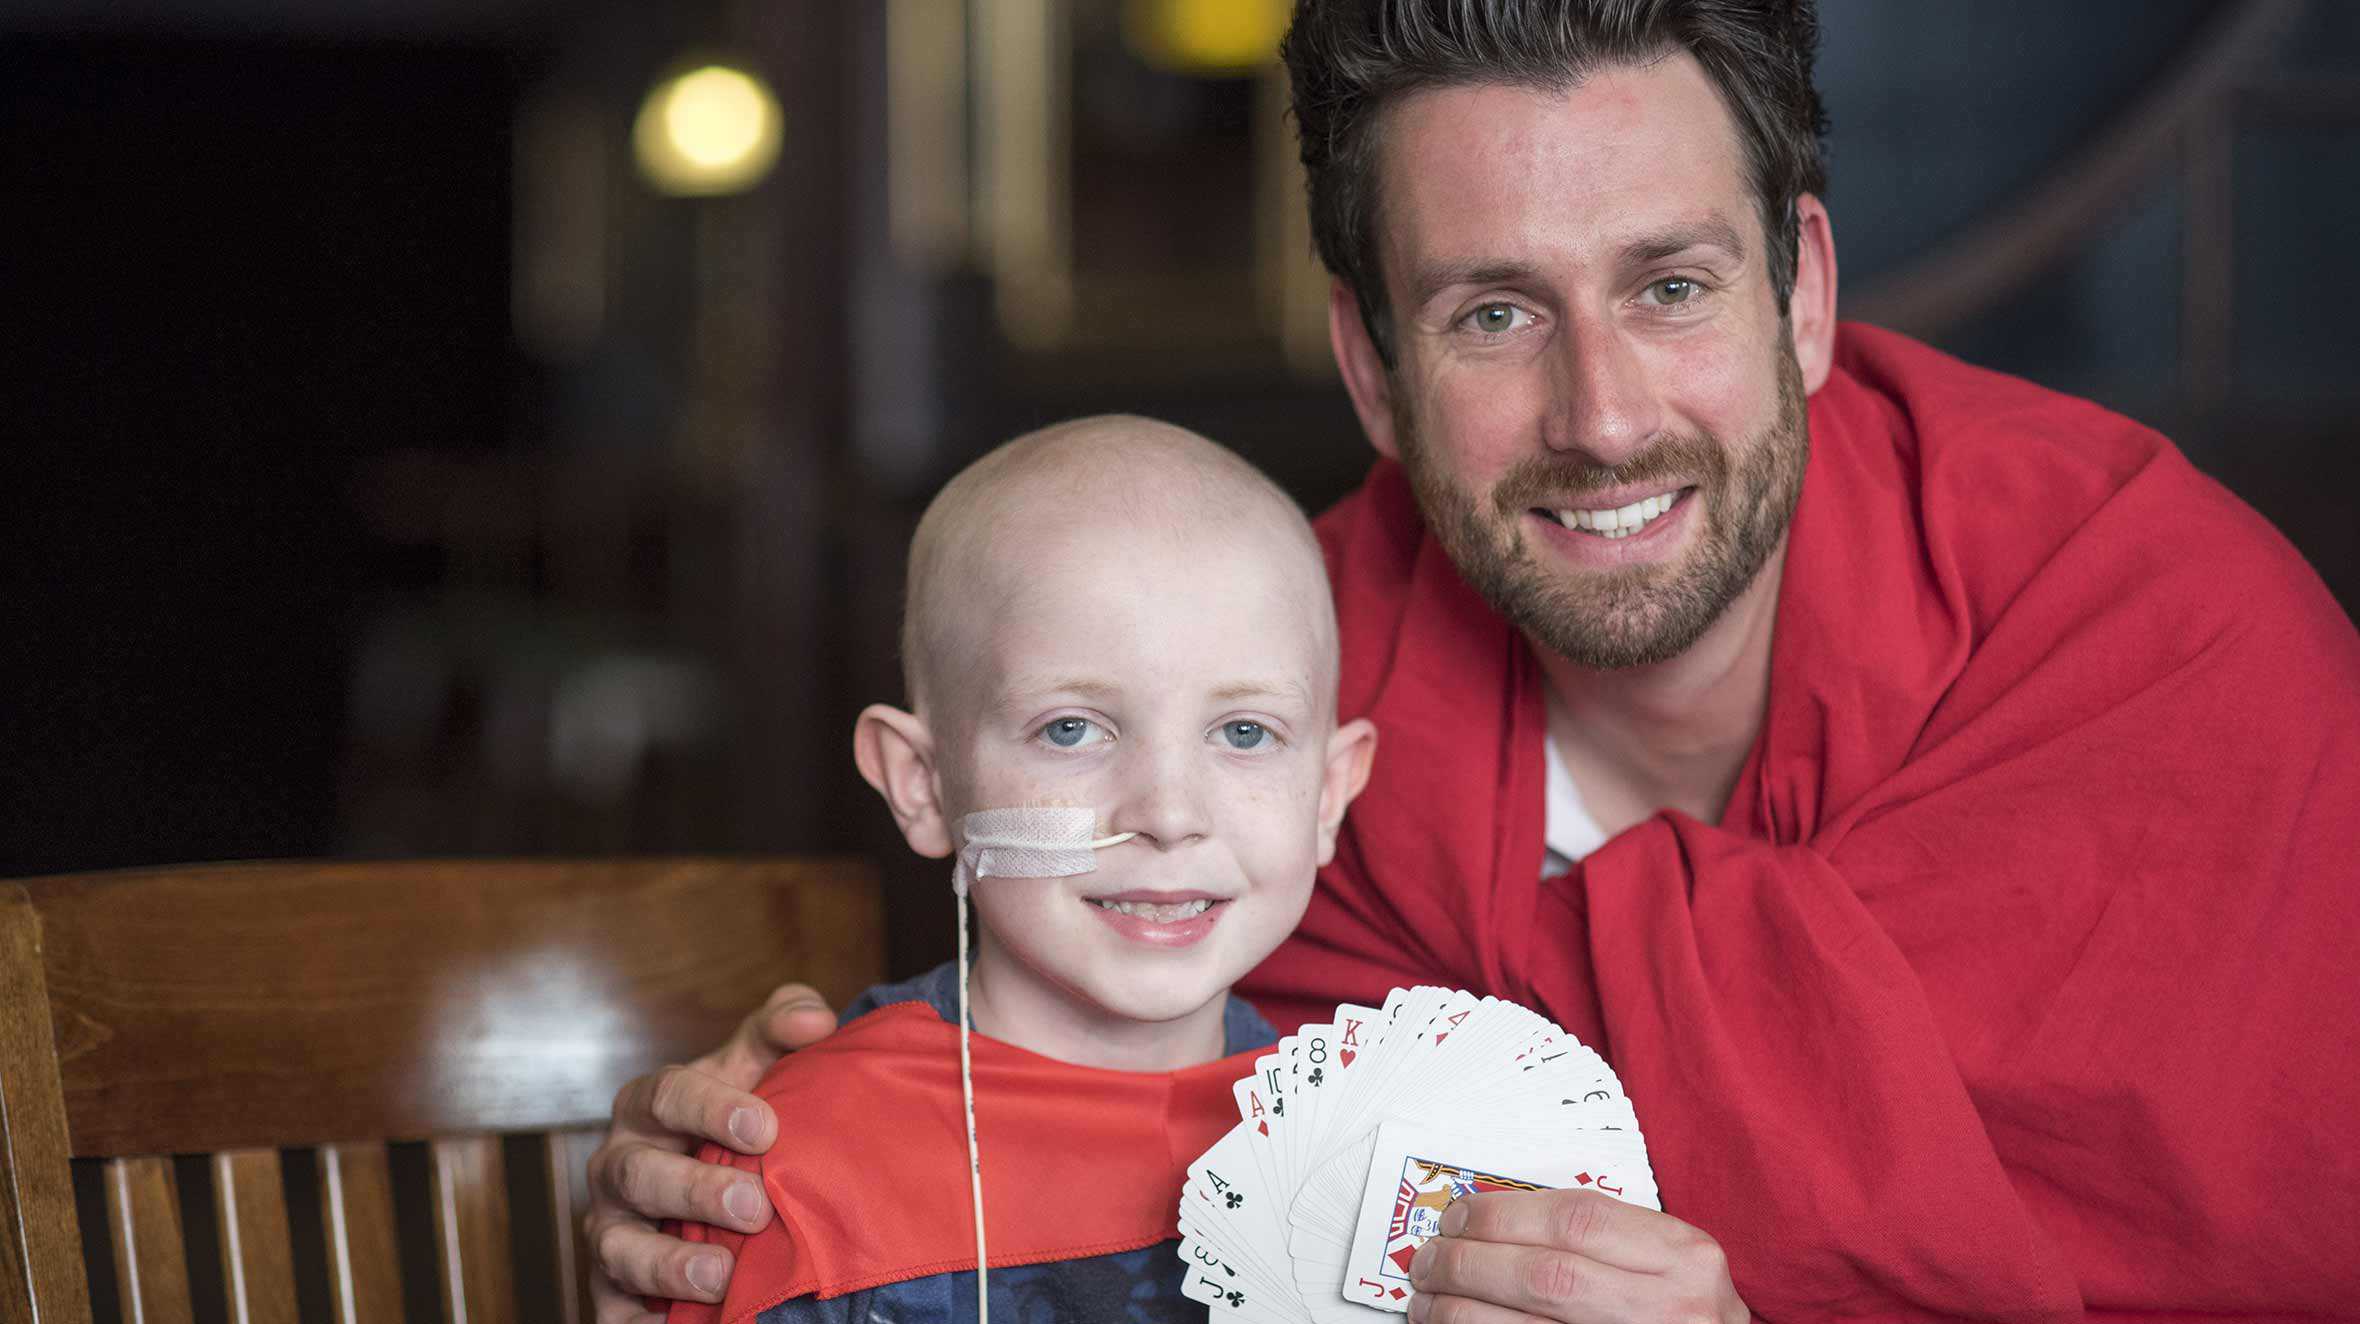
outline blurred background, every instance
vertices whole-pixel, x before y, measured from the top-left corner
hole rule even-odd
[[[1272,54],[1287,7],[1271,0],[0,0],[0,875],[265,856],[858,850],[888,862],[895,969],[913,971],[949,950],[941,868],[910,860],[847,758],[853,714],[900,691],[894,643],[904,540],[933,487],[984,448],[1030,425],[1105,408],[1165,415],[1238,447],[1316,511],[1355,484],[1369,457],[1326,359],[1323,304]],[[1821,66],[1846,310],[2153,423],[2285,529],[2351,610],[2360,600],[2360,329],[2360,6],[2337,0],[1824,0]]]

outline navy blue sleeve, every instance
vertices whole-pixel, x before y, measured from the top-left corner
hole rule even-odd
[[[929,1004],[944,1020],[955,1024],[957,1019],[957,985],[955,964],[946,963],[910,980],[871,986],[850,1002],[839,1014],[840,1025],[885,1006],[912,1001]]]
[[[793,1298],[760,1313],[756,1324],[859,1324],[867,1317],[862,1302],[865,1293],[853,1293],[826,1300],[811,1296]]]

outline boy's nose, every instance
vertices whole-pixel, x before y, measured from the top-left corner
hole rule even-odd
[[[1159,849],[1169,849],[1200,839],[1210,832],[1210,820],[1188,751],[1169,750],[1157,752],[1141,751],[1134,759],[1120,800],[1109,820],[1114,832],[1136,832]]]

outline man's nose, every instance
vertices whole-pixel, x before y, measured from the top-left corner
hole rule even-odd
[[[1607,319],[1592,316],[1569,319],[1553,350],[1551,380],[1554,397],[1544,428],[1545,441],[1554,450],[1579,453],[1601,466],[1616,466],[1643,450],[1660,431],[1663,415],[1657,388],[1646,362],[1629,337]]]
[[[1210,819],[1201,779],[1202,751],[1159,742],[1161,747],[1147,748],[1135,743],[1126,765],[1120,798],[1108,820],[1114,832],[1137,832],[1157,849],[1171,849],[1201,839],[1210,832]]]

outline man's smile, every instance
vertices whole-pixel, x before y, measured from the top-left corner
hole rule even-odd
[[[1609,539],[1620,539],[1642,531],[1667,514],[1695,490],[1691,487],[1680,487],[1613,504],[1579,508],[1538,508],[1536,512],[1553,520],[1565,529],[1594,533]]]

